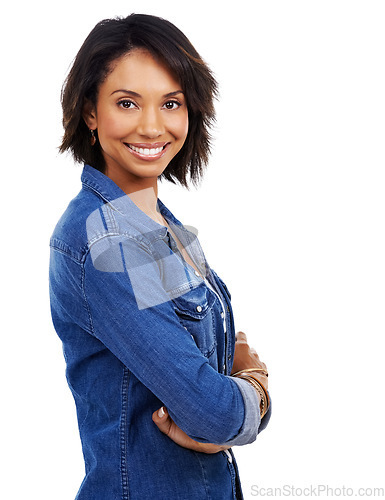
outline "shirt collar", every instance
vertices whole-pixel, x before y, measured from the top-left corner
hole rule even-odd
[[[137,206],[125,192],[111,179],[100,171],[85,163],[81,178],[82,184],[93,191],[114,209],[121,214],[132,217],[141,225],[157,233],[161,236],[167,235],[167,228],[157,223],[141,210]],[[183,228],[183,225],[162,202],[158,197],[158,207],[161,214],[165,217],[167,221]]]

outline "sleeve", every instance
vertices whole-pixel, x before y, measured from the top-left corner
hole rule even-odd
[[[158,397],[167,408],[171,417],[179,427],[195,440],[220,444],[241,445],[253,442],[256,438],[260,422],[257,397],[253,388],[247,383],[236,381],[231,377],[220,374],[212,368],[187,331],[181,324],[162,282],[158,265],[148,250],[134,241],[118,238],[116,244],[109,242],[107,255],[102,247],[98,250],[96,243],[92,253],[88,253],[83,263],[83,292],[90,321],[90,331],[151,391]],[[120,256],[122,265],[117,265]],[[106,246],[105,240],[101,245]]]

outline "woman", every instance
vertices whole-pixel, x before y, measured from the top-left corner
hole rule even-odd
[[[81,191],[71,202],[58,223],[51,238],[50,288],[53,323],[62,343],[67,366],[67,379],[75,400],[86,471],[77,499],[221,499],[242,498],[239,477],[231,446],[251,443],[269,420],[271,411],[267,387],[266,366],[248,345],[245,334],[238,331],[236,342],[229,292],[224,283],[208,264],[196,236],[184,227],[157,197],[157,181],[162,178],[188,186],[188,176],[193,183],[200,179],[209,151],[209,127],[214,117],[213,99],[216,93],[216,82],[206,65],[187,39],[174,25],[157,17],[133,14],[124,19],[105,20],[96,25],[80,49],[63,89],[62,96],[64,135],[61,152],[70,150],[77,161],[85,162]]]

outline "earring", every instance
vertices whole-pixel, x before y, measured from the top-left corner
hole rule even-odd
[[[90,129],[91,137],[91,141],[90,139],[91,145],[92,146],[94,146],[96,142],[96,140],[95,133],[93,129]]]

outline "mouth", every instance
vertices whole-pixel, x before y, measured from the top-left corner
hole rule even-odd
[[[171,143],[144,143],[139,144],[123,143],[131,153],[138,158],[149,161],[156,160],[160,158],[164,155],[170,144]]]

